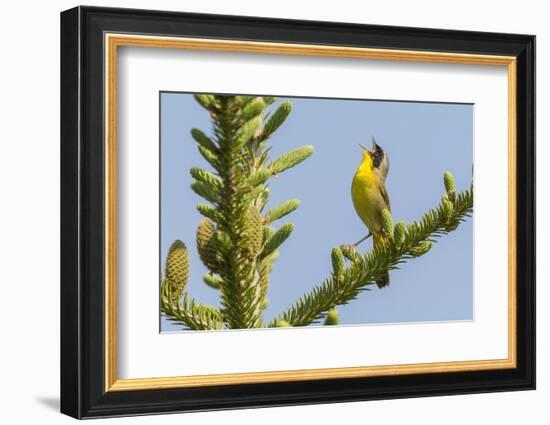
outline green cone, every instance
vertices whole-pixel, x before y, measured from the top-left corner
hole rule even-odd
[[[394,242],[396,246],[398,246],[402,245],[405,240],[406,232],[406,227],[404,222],[403,221],[399,221],[395,226],[393,234]]]
[[[189,274],[189,260],[187,248],[183,242],[179,240],[175,240],[172,244],[167,255],[165,271],[165,276],[171,287],[172,298],[176,300],[181,297],[188,282]]]
[[[355,246],[351,245],[342,245],[340,248],[342,253],[345,258],[352,262],[359,260],[359,255]]]
[[[257,207],[251,206],[247,211],[245,215],[244,226],[244,233],[243,238],[245,255],[250,259],[256,258],[262,248],[263,238],[263,227],[262,218]]]
[[[339,247],[335,247],[332,249],[331,256],[333,271],[334,275],[338,276],[339,275],[343,273],[344,267],[344,257],[342,251]]]
[[[394,228],[393,223],[393,219],[391,213],[388,209],[383,209],[382,214],[383,227],[386,234],[390,239],[393,239],[393,232]]]
[[[452,202],[446,197],[444,197],[442,201],[444,212],[447,222],[448,222],[452,220],[454,207]]]
[[[327,314],[324,324],[329,326],[338,325],[339,323],[339,314],[337,310],[333,308],[328,311]]]
[[[450,171],[446,171],[444,174],[444,182],[445,188],[447,192],[451,192],[456,190],[454,177]]]
[[[451,202],[454,202],[456,197],[456,190],[455,181],[454,177],[450,171],[446,171],[444,174],[444,184],[448,197]]]
[[[197,228],[196,239],[198,253],[201,260],[211,271],[216,272],[219,268],[220,262],[216,244],[214,223],[208,218],[204,218],[199,224]]]

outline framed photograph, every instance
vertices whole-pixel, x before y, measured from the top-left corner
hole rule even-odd
[[[535,388],[535,36],[87,7],[78,7],[61,13],[61,161],[62,165],[61,412],[79,418],[531,389]]]

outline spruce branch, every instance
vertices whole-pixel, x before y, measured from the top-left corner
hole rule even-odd
[[[220,248],[221,260],[220,267],[217,271],[223,282],[220,286],[220,292],[223,316],[228,326],[233,329],[258,327],[262,325],[260,288],[258,281],[258,273],[250,254],[251,246],[248,239],[242,236],[247,233],[249,223],[246,216],[253,200],[247,193],[245,179],[249,176],[247,159],[246,144],[255,134],[261,123],[257,117],[245,122],[235,118],[241,116],[243,98],[220,97],[221,108],[214,120],[215,132],[220,149],[218,173],[223,182],[223,193],[218,206],[218,212],[222,218],[218,224],[217,233],[224,236],[218,239]]]
[[[278,230],[276,230],[266,242],[262,251],[262,257],[266,257],[270,255],[289,237],[292,232],[294,228],[293,223],[286,223],[281,226]]]
[[[221,218],[217,210],[214,206],[206,204],[197,204],[197,206],[196,207],[200,214],[216,223],[220,222]]]
[[[252,187],[255,187],[261,185],[263,185],[273,174],[268,170],[264,169],[260,169],[253,172],[253,174],[247,179],[247,183]]]
[[[193,96],[201,106],[210,111],[217,110],[215,109],[219,108],[219,104],[217,101],[216,96],[212,95],[204,94],[197,94]]]
[[[208,273],[203,276],[203,282],[208,286],[214,289],[220,289],[220,288],[223,283],[222,279],[218,276],[211,273]]]
[[[237,148],[241,148],[245,144],[251,140],[257,134],[261,127],[262,121],[261,117],[256,116],[243,124],[240,129],[240,134],[236,142]]]
[[[221,166],[219,162],[217,153],[214,151],[202,145],[199,145],[198,148],[199,151],[203,157],[212,167],[218,171],[220,171]]]
[[[347,248],[342,252],[347,253],[353,262],[342,271],[343,280],[339,281],[334,275],[326,279],[322,284],[303,296],[291,307],[271,321],[269,326],[274,327],[281,321],[285,321],[294,326],[306,326],[326,316],[327,312],[335,306],[347,304],[379,279],[390,270],[398,268],[400,264],[410,259],[424,255],[428,251],[439,236],[449,233],[453,230],[472,213],[473,205],[473,186],[457,194],[453,207],[452,215],[448,215],[442,201],[439,205],[425,213],[421,220],[404,226],[398,223],[401,233],[405,227],[404,236],[398,236],[402,242],[398,245],[390,241],[380,244],[365,254],[351,254]]]
[[[204,183],[200,181],[196,181],[191,184],[192,190],[198,195],[210,202],[215,203],[219,202],[220,200],[219,194],[208,184]]]
[[[251,102],[258,98],[259,97],[253,96],[242,95],[238,96],[234,96],[234,103],[241,108],[245,107]]]
[[[264,129],[265,135],[270,135],[274,133],[284,122],[287,118],[290,113],[293,105],[289,102],[283,102],[278,108],[271,116],[265,125]]]
[[[298,208],[300,204],[300,199],[291,199],[284,202],[269,210],[263,220],[267,223],[271,223],[275,221],[280,219],[289,214]]]
[[[197,167],[193,167],[190,169],[190,173],[193,178],[199,182],[203,183],[204,185],[208,186],[209,190],[210,190],[218,195],[221,193],[223,186],[221,179],[208,171]]]
[[[186,294],[180,299],[174,301],[175,297],[170,285],[166,279],[162,281],[161,290],[161,312],[170,320],[179,323],[192,330],[215,330],[224,328],[223,316],[218,308],[198,303]]]
[[[217,147],[213,141],[204,133],[201,130],[197,129],[192,129],[191,132],[192,137],[198,142],[197,143],[205,149],[206,149],[214,154],[217,152]]]
[[[242,111],[242,116],[244,120],[249,120],[259,115],[265,110],[266,104],[262,97],[257,97],[246,103],[246,105]]]
[[[207,220],[200,223],[197,235],[197,245],[201,259],[212,273],[203,278],[208,285],[219,288],[224,319],[229,328],[248,328],[262,326],[261,312],[265,306],[265,297],[269,272],[272,266],[272,259],[260,254],[265,244],[264,235],[264,223],[261,213],[267,202],[269,193],[266,183],[273,174],[272,170],[265,168],[269,149],[265,143],[264,120],[267,115],[266,108],[275,99],[249,96],[216,96],[197,96],[197,101],[212,113],[213,137],[208,137],[199,131],[194,131],[193,136],[203,157],[214,168],[213,172],[194,167],[191,172],[195,180],[191,188],[213,205],[201,204],[196,207]],[[280,111],[277,115],[281,125],[283,120]]]
[[[308,145],[303,147],[295,149],[283,155],[272,162],[268,167],[268,168],[274,175],[279,174],[286,170],[291,168],[299,164],[313,154],[314,149],[312,145]]]

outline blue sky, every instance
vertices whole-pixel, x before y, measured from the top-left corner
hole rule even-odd
[[[442,176],[447,169],[454,174],[459,191],[470,185],[473,156],[473,105],[360,100],[281,98],[276,105],[287,99],[293,103],[293,111],[285,123],[270,140],[272,158],[299,146],[312,144],[316,151],[307,161],[271,180],[270,207],[290,198],[299,198],[302,202],[301,207],[285,219],[295,224],[295,232],[282,246],[270,280],[269,305],[264,314],[266,322],[289,307],[302,295],[321,283],[331,272],[330,250],[334,246],[354,242],[366,234],[367,230],[354,211],[350,193],[351,180],[362,158],[359,142],[370,147],[372,135],[389,155],[390,169],[386,183],[390,197],[394,221],[418,219],[428,209],[436,205],[444,192]],[[339,308],[341,325],[461,320],[473,320],[473,225],[471,217],[454,232],[441,238],[425,256],[407,262],[398,270],[391,272],[391,283],[389,287],[364,292],[349,304]],[[209,116],[194,100],[192,95],[183,93],[161,93],[161,264],[163,268],[168,249],[173,240],[182,239],[189,248],[191,269],[188,292],[199,301],[219,306],[218,293],[201,282],[206,270],[200,261],[194,243],[196,225],[202,218],[195,208],[196,204],[203,201],[190,190],[191,177],[188,170],[193,166],[208,167],[190,134],[191,128],[198,128],[209,134],[211,127]],[[161,318],[161,331],[174,331],[182,328]],[[371,247],[370,241],[359,246],[362,251]]]

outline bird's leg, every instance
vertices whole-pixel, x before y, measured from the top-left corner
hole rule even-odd
[[[352,246],[356,247],[363,242],[372,236],[373,235],[369,232],[367,235],[354,244]]]

